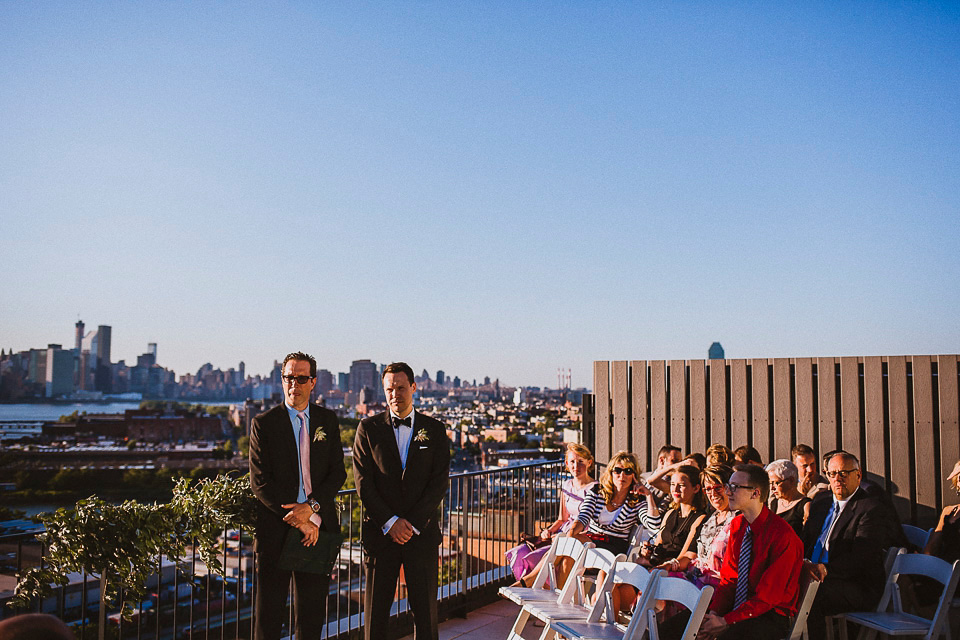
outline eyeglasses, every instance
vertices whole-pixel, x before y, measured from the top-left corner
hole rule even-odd
[[[281,375],[282,379],[285,383],[290,384],[294,382],[300,385],[304,385],[314,378],[313,376],[303,375],[296,376],[290,375]]]
[[[756,488],[749,485],[743,485],[732,483],[728,483],[724,486],[726,486],[727,491],[731,493],[735,493],[739,489],[748,489],[753,490]]]
[[[616,474],[633,475],[635,470],[631,468],[614,467],[610,470],[612,474]]]
[[[856,469],[848,469],[846,470],[826,471],[825,474],[828,478],[832,479],[838,477],[841,479],[845,479],[852,473],[860,470]]]
[[[726,487],[722,484],[720,485],[703,486],[703,491],[716,494],[722,493]]]

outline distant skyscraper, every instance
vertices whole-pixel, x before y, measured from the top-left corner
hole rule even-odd
[[[444,385],[445,381],[445,372],[442,370],[438,370],[436,376],[436,381],[438,385]]]
[[[100,325],[97,331],[97,356],[99,365],[109,365],[111,362],[111,337],[112,329],[110,326]]]
[[[60,344],[50,344],[46,350],[45,383],[45,397],[50,398],[59,397],[74,392],[74,364],[75,358],[72,350],[64,350]]]
[[[242,360],[238,366],[238,371],[240,383],[238,384],[242,384],[246,381],[245,368],[245,364]]]
[[[457,376],[455,376],[453,380],[453,387],[456,388],[460,388],[461,384],[461,379]]]
[[[351,365],[349,375],[349,390],[358,393],[365,387],[374,389],[378,383],[377,378],[378,370],[377,365],[368,359],[354,361]]]
[[[323,369],[317,370],[317,391],[319,395],[324,395],[330,392],[333,387],[333,376],[329,370]]]
[[[157,343],[148,343],[148,347],[147,352],[153,356],[156,362],[157,352]]]
[[[78,320],[75,325],[75,347],[76,353],[78,357],[82,349],[82,342],[84,335],[84,330],[85,326],[82,320]]]
[[[490,385],[491,381],[490,377],[489,376],[485,376],[484,379],[484,385]]]
[[[709,348],[708,353],[708,359],[724,359],[725,355],[724,350],[722,346],[719,342],[713,342]]]
[[[339,390],[345,393],[349,391],[349,373],[339,372],[337,376],[337,386]]]

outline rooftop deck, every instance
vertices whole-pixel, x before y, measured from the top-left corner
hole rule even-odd
[[[439,640],[486,640],[500,638],[506,638],[520,610],[520,606],[508,600],[501,600],[472,611],[465,618],[453,618],[440,623],[439,628]],[[524,630],[523,636],[525,640],[536,640],[543,630],[542,625],[535,621],[531,621]],[[413,640],[413,634],[404,637],[403,640]]]

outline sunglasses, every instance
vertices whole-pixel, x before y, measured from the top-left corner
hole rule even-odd
[[[612,474],[616,474],[633,475],[635,470],[631,468],[618,467],[614,467],[610,470]]]
[[[314,377],[306,375],[294,376],[288,375],[281,376],[283,381],[289,384],[295,381],[298,385],[304,385],[308,383]]]

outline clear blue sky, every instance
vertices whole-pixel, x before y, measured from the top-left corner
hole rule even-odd
[[[466,377],[499,376],[503,384],[556,385],[556,367],[572,368],[574,386],[592,386],[593,359],[703,358],[711,341],[721,340],[729,357],[956,353],[960,348],[960,13],[957,3],[462,3],[273,3],[27,2],[0,2],[0,347],[19,349],[72,343],[73,322],[113,325],[113,358],[131,361],[155,340],[161,364],[185,374],[208,362],[225,369],[244,360],[250,373],[267,372],[274,359],[293,349],[306,349],[331,371],[345,371],[352,359],[397,360]]]

